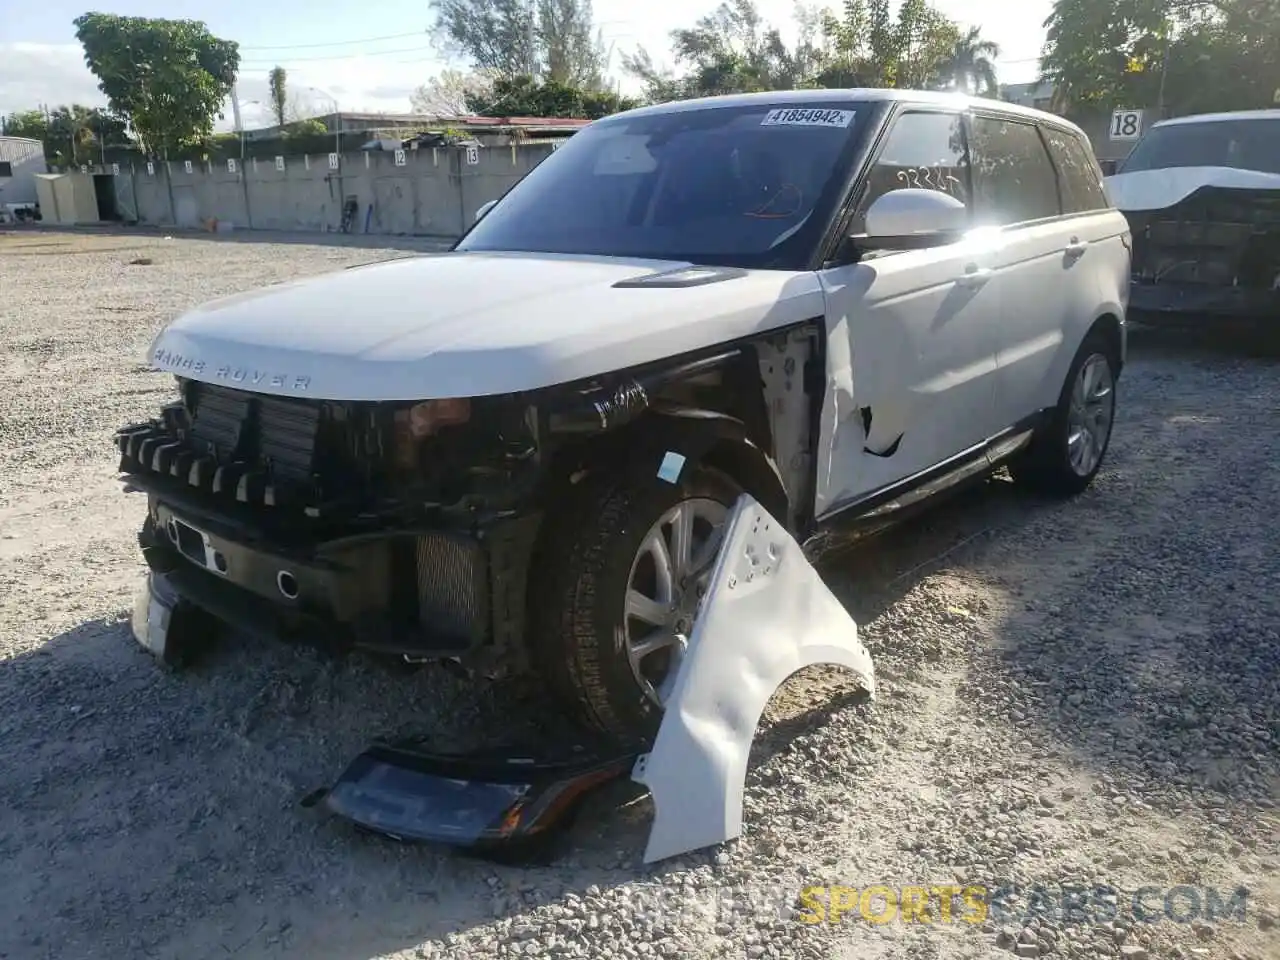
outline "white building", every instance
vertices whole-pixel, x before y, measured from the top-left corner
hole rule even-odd
[[[33,204],[37,202],[36,175],[47,171],[42,142],[34,139],[6,136],[0,136],[0,210],[14,204]]]

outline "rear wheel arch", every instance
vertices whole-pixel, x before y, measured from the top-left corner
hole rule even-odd
[[[1094,321],[1082,340],[1087,340],[1095,336],[1100,337],[1112,351],[1110,357],[1113,361],[1117,375],[1123,367],[1124,359],[1124,336],[1119,318],[1114,313],[1105,313]]]

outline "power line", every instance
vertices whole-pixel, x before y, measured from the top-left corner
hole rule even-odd
[[[242,66],[268,65],[275,63],[286,64],[304,62],[335,61],[385,56],[431,50],[436,48],[431,45],[415,47],[373,51],[365,51],[357,53],[341,55],[310,57],[291,57],[250,59],[241,61]]]
[[[368,38],[320,43],[306,44],[255,46],[241,46],[240,50],[258,51],[273,50],[310,49],[337,46],[346,46],[356,44],[378,42],[387,40],[398,39],[422,35],[425,31],[413,31],[415,32]]]

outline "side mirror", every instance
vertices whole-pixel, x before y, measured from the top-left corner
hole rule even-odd
[[[491,200],[481,205],[478,209],[475,215],[475,221],[477,222],[487,214],[498,201],[496,200]]]
[[[872,203],[865,216],[866,238],[859,238],[861,244],[874,249],[920,249],[952,242],[968,227],[968,212],[964,203],[947,193],[930,189],[904,188],[885,193]]]

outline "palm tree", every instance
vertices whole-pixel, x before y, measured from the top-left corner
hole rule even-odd
[[[1000,49],[997,43],[981,38],[981,27],[971,27],[955,43],[951,51],[939,66],[940,78],[945,85],[972,94],[994,96],[998,90],[998,86],[994,61],[999,55]]]

